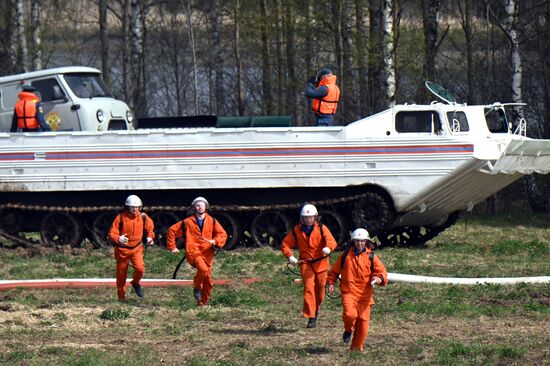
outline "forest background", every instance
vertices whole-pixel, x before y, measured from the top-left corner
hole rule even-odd
[[[115,95],[127,102],[138,117],[198,115],[292,115],[296,125],[313,125],[308,101],[303,94],[307,80],[323,66],[334,69],[342,93],[336,120],[342,126],[400,103],[430,103],[434,98],[424,89],[424,80],[434,81],[453,92],[458,102],[472,104],[503,102],[527,103],[527,107],[514,109],[514,124],[522,117],[527,119],[529,137],[550,139],[550,42],[550,1],[534,0],[253,0],[94,0],[0,0],[0,76],[63,65],[80,65],[98,67]],[[499,201],[494,197],[484,206],[491,212],[511,210],[518,204],[517,191],[522,191],[533,212],[548,212],[550,188],[547,177],[530,175],[501,194]]]

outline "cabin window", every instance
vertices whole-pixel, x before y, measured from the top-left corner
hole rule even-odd
[[[469,131],[469,126],[467,118],[465,113],[460,111],[454,111],[452,112],[447,112],[447,116],[449,123],[452,132],[464,132]]]
[[[502,108],[486,108],[485,111],[485,116],[488,128],[492,133],[504,133],[508,132],[508,124],[505,112]]]
[[[40,93],[40,98],[42,102],[47,102],[59,100],[63,99],[65,97],[59,84],[55,78],[50,78],[46,79],[38,80],[31,82],[32,86],[36,87]]]
[[[418,132],[437,133],[441,131],[441,125],[438,113],[434,111],[411,111],[403,112],[397,112],[395,119],[395,127],[397,132],[404,133]]]

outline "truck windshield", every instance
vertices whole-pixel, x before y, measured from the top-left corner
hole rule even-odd
[[[80,98],[109,97],[113,97],[112,93],[108,89],[98,74],[88,73],[75,73],[71,74],[65,74],[64,77],[65,80],[75,95]]]

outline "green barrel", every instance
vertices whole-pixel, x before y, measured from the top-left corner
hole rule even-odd
[[[292,116],[252,116],[251,119],[251,127],[289,127],[292,125]]]
[[[219,117],[218,115],[216,126],[219,128],[229,128],[250,127],[251,125],[251,117],[247,116],[241,116],[223,117]]]

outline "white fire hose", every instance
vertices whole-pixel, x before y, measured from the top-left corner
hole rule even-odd
[[[529,283],[550,283],[550,276],[520,277],[483,278],[463,278],[441,277],[426,276],[392,273],[388,273],[388,282],[395,282],[418,283],[445,284],[456,284],[465,285],[488,284],[506,284]]]

